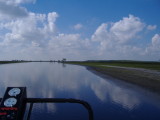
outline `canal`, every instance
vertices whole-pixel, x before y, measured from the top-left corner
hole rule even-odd
[[[94,114],[95,120],[160,120],[160,95],[150,92],[149,91],[134,85],[125,82],[101,75],[97,75],[97,73],[87,68],[82,66],[72,65],[57,63],[50,63],[39,62],[35,63],[20,63],[0,65],[0,97],[2,97],[7,87],[14,87],[27,86],[27,96],[34,98],[72,98],[84,100],[88,102],[92,107]],[[68,104],[70,103],[60,104],[58,103],[54,104],[48,103],[50,104],[35,104],[33,110],[31,117],[31,120],[87,120],[88,116],[87,111],[81,105],[77,104]]]

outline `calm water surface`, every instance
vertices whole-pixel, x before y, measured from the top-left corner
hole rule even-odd
[[[157,95],[148,91],[133,85],[125,83],[121,81],[109,78],[104,78],[98,76],[92,72],[87,70],[85,67],[73,65],[67,65],[55,63],[20,63],[16,64],[12,64],[0,65],[0,97],[2,97],[5,91],[8,86],[27,86],[27,93],[28,97],[43,98],[74,98],[84,100],[88,102],[92,107],[94,112],[94,116],[95,120],[160,120],[160,97]],[[32,112],[31,120],[87,120],[87,111],[81,105],[77,104],[53,104],[35,104]]]

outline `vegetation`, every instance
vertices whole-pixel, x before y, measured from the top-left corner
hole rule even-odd
[[[97,67],[103,68],[105,67],[114,66],[127,67],[138,68],[142,68],[147,69],[156,70],[160,71],[160,62],[144,61],[123,61],[125,60],[121,61],[116,61],[110,60],[112,61],[71,61],[66,63],[75,64],[88,66]],[[107,66],[108,65],[110,66]]]
[[[63,60],[56,60],[58,61],[54,60],[14,60],[6,61],[8,60],[2,61],[0,61],[0,64],[4,64],[15,63],[30,62],[53,62],[64,63],[68,60],[65,58],[61,59]]]

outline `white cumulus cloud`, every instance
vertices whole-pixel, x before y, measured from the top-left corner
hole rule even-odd
[[[159,34],[155,34],[152,39],[152,45],[160,48],[160,35]]]
[[[145,26],[143,22],[141,22],[140,18],[136,17],[132,15],[129,15],[129,17],[125,17],[121,20],[115,23],[114,22],[110,30],[112,34],[113,33],[115,35],[116,39],[119,39],[119,42],[125,42],[135,37],[137,33],[138,33],[143,30],[144,26]]]
[[[35,3],[37,1],[35,0],[0,0],[2,2],[4,2],[8,4],[15,4],[28,3]]]
[[[150,45],[145,48],[145,53],[144,51],[145,55],[146,55],[150,58],[153,58],[153,61],[155,59],[159,60],[160,58],[160,34],[156,34],[152,37]]]
[[[148,52],[152,51],[153,53],[158,52],[159,52],[159,57],[160,55],[160,35],[159,34],[155,34],[152,38],[152,42],[150,46],[148,47],[147,48]]]
[[[55,12],[51,12],[53,13],[49,13],[48,16],[48,26],[46,27],[49,27],[45,29],[48,29],[50,31],[54,32],[55,30],[55,23],[56,19],[58,16],[59,15]]]
[[[37,53],[43,53],[44,49],[47,48],[48,44],[48,41],[51,40],[52,36],[56,34],[56,27],[55,22],[58,15],[56,12],[52,12],[47,14],[42,14],[28,13],[28,16],[23,18],[17,18],[16,20],[4,22],[0,24],[0,29],[8,31],[8,32],[0,37],[2,41],[1,43],[0,41],[0,45],[6,49],[2,50],[9,53],[15,52],[17,55],[18,56],[22,56],[18,53],[26,54],[30,54],[30,57],[32,57],[34,52]],[[32,54],[31,52],[32,50]]]
[[[133,53],[137,52],[137,50],[141,50],[136,47],[131,45],[130,42],[135,41],[136,38],[139,32],[140,32],[144,29],[145,25],[143,22],[141,22],[140,18],[136,17],[132,15],[129,15],[129,17],[125,17],[121,20],[117,22],[113,23],[104,23],[99,26],[96,30],[94,34],[92,36],[92,41],[97,42],[98,45],[99,43],[99,46],[97,46],[97,52],[98,50],[100,55],[112,56],[117,56],[117,58],[120,56],[126,56],[131,57],[129,53],[132,53],[133,56]]]
[[[11,4],[3,1],[0,1],[0,20],[15,18],[20,17],[26,17],[28,14],[27,10],[26,9],[26,8],[19,6],[15,4]]]
[[[147,28],[149,30],[154,30],[158,27],[155,25],[148,25]]]

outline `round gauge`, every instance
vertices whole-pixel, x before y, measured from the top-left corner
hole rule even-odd
[[[4,106],[9,107],[10,107],[14,106],[17,102],[18,101],[14,98],[9,98],[4,101]]]
[[[15,96],[19,94],[20,94],[20,89],[18,88],[13,88],[7,93],[11,96]]]

